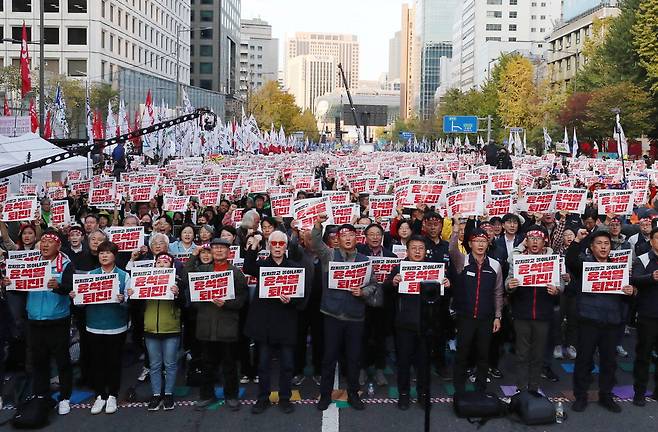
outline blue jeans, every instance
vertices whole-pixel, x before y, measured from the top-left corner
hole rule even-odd
[[[290,400],[291,396],[291,381],[293,377],[294,363],[294,346],[281,344],[277,345],[272,345],[265,342],[258,342],[260,353],[258,370],[259,380],[259,389],[258,400],[268,400],[271,392],[271,358],[278,347],[279,355],[279,398],[282,400]]]
[[[162,395],[162,371],[164,362],[165,379],[164,394],[169,395],[173,394],[177,371],[177,359],[180,341],[180,335],[170,337],[166,337],[160,338],[145,336],[145,342],[150,360],[150,380],[153,395]]]

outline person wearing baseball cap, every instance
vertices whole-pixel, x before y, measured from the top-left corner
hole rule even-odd
[[[489,366],[489,352],[492,335],[500,331],[503,302],[503,277],[500,263],[487,255],[490,239],[488,233],[479,227],[471,230],[467,239],[469,252],[466,256],[458,248],[459,230],[459,217],[454,219],[449,251],[453,270],[453,307],[457,316],[457,352],[454,370],[454,384],[456,392],[460,394],[465,392],[466,377],[470,354],[472,350],[476,351],[476,388],[482,392],[486,389]]]
[[[588,235],[588,230],[580,229],[567,251],[565,259],[566,266],[572,276],[573,282],[568,288],[576,290],[576,298],[578,322],[577,355],[573,377],[575,401],[572,406],[573,411],[581,412],[586,409],[588,402],[588,395],[595,352],[599,352],[599,404],[608,410],[615,413],[621,412],[621,407],[613,399],[612,389],[616,382],[615,375],[617,367],[615,344],[628,319],[630,298],[636,294],[635,288],[630,285],[623,286],[622,291],[625,295],[601,293],[582,292],[583,262],[603,263],[611,262],[612,236],[608,231],[597,230]],[[589,238],[589,253],[583,255],[583,248],[586,238]]]

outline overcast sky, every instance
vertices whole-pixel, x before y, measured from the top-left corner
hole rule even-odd
[[[259,17],[272,25],[273,36],[280,39],[280,64],[278,68],[283,69],[283,49],[287,35],[292,36],[296,32],[325,32],[357,34],[360,45],[360,80],[377,80],[381,73],[388,71],[388,42],[401,27],[401,5],[406,2],[402,0],[242,0],[242,18],[255,18]]]

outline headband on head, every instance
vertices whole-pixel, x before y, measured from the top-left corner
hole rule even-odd
[[[156,259],[156,263],[162,261],[167,261],[168,264],[172,264],[174,260],[173,257],[172,257],[168,255],[161,255]]]
[[[546,237],[545,233],[540,230],[532,230],[527,232],[526,237],[537,237],[539,238],[546,239]]]
[[[50,240],[56,242],[56,243],[61,245],[61,240],[59,236],[55,234],[51,233],[47,233],[42,235],[41,240]]]
[[[469,237],[469,241],[472,241],[480,238],[488,241],[489,239],[487,234],[483,233],[476,233],[478,234],[474,234]]]
[[[347,228],[343,228],[338,231],[339,236],[340,235],[343,235],[347,233],[355,233],[356,231],[352,229]]]

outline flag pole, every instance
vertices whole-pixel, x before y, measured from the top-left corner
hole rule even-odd
[[[627,184],[624,155],[621,135],[621,131],[619,128],[619,123],[616,116],[615,121],[615,132],[617,133],[618,141],[618,150],[621,160],[622,164],[623,186],[624,189],[627,189]],[[612,111],[617,116],[619,116],[622,110],[618,108],[613,108]]]

